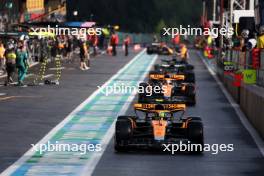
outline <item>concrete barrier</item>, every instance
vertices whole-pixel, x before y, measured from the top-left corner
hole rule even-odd
[[[256,86],[250,85],[242,85],[240,89],[240,104],[241,108],[244,112],[252,124],[261,135],[264,139],[264,88]]]
[[[234,80],[232,79],[234,78],[228,75],[225,75],[223,79],[223,82],[225,86],[231,95],[238,104],[240,101],[240,89],[239,87],[235,87],[233,84]]]
[[[248,119],[257,131],[259,132],[263,139],[264,139],[264,88],[262,87],[257,86],[253,85],[248,85],[242,84],[242,86],[240,87],[236,87],[232,85],[233,80],[231,76],[224,76],[223,81],[223,83],[227,89],[230,94],[234,99],[240,106],[243,112],[244,112]]]
[[[224,75],[220,68],[217,68],[217,75],[233,98],[238,103],[250,122],[253,126],[259,133],[264,140],[264,87],[262,87],[255,85],[246,85],[242,83],[241,87],[235,87],[233,84],[233,79],[234,78],[229,75]]]

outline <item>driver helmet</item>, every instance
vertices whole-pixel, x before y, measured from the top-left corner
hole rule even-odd
[[[166,80],[166,84],[171,85],[172,83],[172,81],[170,80]]]
[[[11,50],[14,49],[14,45],[11,43],[9,43],[7,47],[10,51]]]
[[[166,113],[164,111],[160,111],[162,112],[159,112],[159,117],[164,118],[166,117]]]
[[[241,36],[244,38],[248,38],[249,36],[249,30],[247,29],[243,29],[245,30],[242,30]]]
[[[262,35],[264,34],[264,25],[260,26],[259,32],[261,36]]]

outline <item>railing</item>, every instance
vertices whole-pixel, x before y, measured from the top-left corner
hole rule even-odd
[[[218,60],[218,73],[223,73],[224,67],[224,62],[229,62],[233,64],[233,71],[236,72],[247,70],[256,70],[256,75],[257,77],[256,84],[260,86],[264,87],[264,49],[261,49],[260,52],[258,60],[259,60],[259,67],[256,68],[253,59],[252,52],[254,51],[247,51],[243,52],[240,50],[232,49],[234,50],[228,50],[225,52],[225,56],[221,59]]]

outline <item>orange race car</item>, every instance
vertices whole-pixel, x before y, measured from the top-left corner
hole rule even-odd
[[[149,148],[162,149],[163,146],[167,144],[173,144],[181,142],[194,144],[199,146],[196,151],[190,151],[193,152],[199,153],[203,152],[204,139],[203,134],[203,124],[201,118],[197,117],[184,117],[185,108],[186,108],[184,104],[134,104],[136,116],[119,116],[116,123],[115,134],[115,150],[118,152],[125,152],[133,149],[140,148]]]
[[[152,54],[167,55],[172,55],[174,53],[173,49],[168,46],[164,43],[152,43],[151,45],[147,46],[147,54],[151,55]]]
[[[165,102],[167,101],[173,103],[183,103],[188,105],[193,106],[196,104],[196,91],[195,84],[190,82],[186,81],[186,75],[182,74],[167,74],[159,73],[155,71],[151,71],[149,74],[149,78],[148,82],[140,83],[139,87],[144,87],[142,88],[146,91],[139,92],[138,98],[138,102],[141,103],[154,103],[157,101],[161,102]],[[154,90],[158,90],[159,87],[161,91],[156,91]]]

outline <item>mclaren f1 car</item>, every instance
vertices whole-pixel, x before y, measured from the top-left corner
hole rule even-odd
[[[160,74],[176,74],[185,75],[185,82],[188,82],[195,83],[195,75],[194,70],[193,72],[194,66],[190,64],[189,64],[185,61],[166,60],[165,60],[162,60],[163,63],[154,65],[154,69],[155,73]]]
[[[204,139],[203,134],[203,125],[202,121],[200,117],[184,117],[185,108],[185,104],[134,104],[135,116],[119,116],[116,122],[114,142],[116,152],[126,152],[134,149],[141,148],[147,148],[162,149],[164,145],[169,144],[176,144],[180,142],[184,143],[193,144],[200,146],[193,150],[187,152],[192,152],[199,153],[203,152]]]
[[[172,48],[171,48],[165,44],[163,43],[152,43],[151,45],[147,46],[147,54],[152,55],[150,54],[166,55],[172,55],[174,53]]]
[[[150,72],[149,76],[149,80],[148,82],[140,83],[140,87],[142,87],[144,91],[140,92],[139,93],[138,98],[138,102],[143,103],[168,102],[183,103],[184,103],[192,106],[196,104],[196,92],[195,85],[194,83],[186,82],[185,79],[185,75],[171,74],[163,74],[152,72]],[[147,90],[150,89],[152,90]]]

